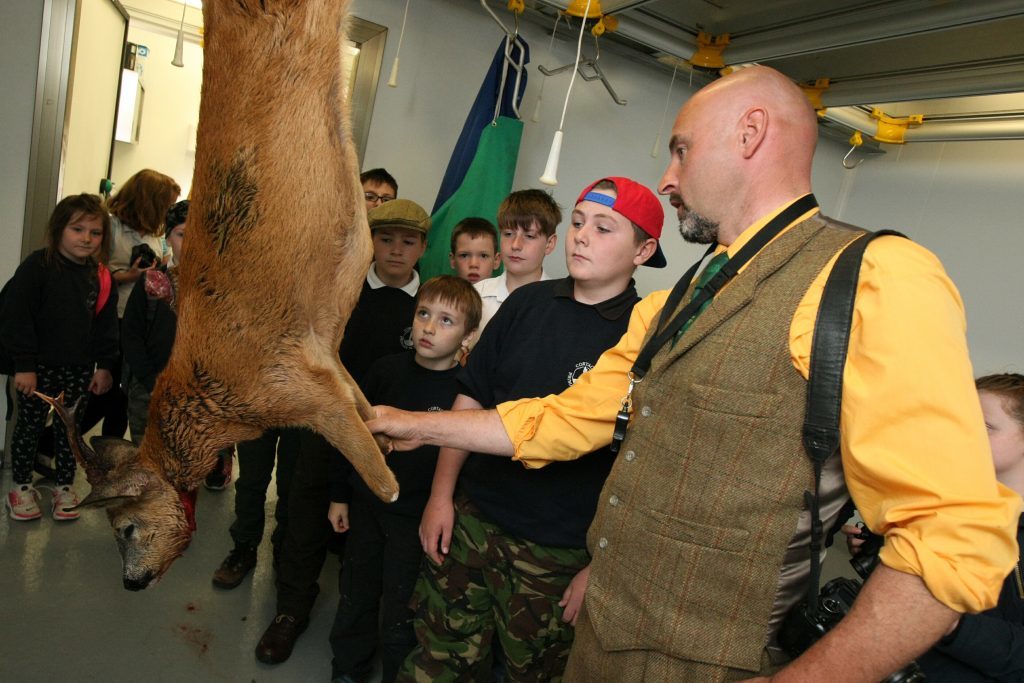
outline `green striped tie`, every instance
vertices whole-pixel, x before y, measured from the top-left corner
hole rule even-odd
[[[698,278],[690,299],[691,301],[695,299],[712,278],[719,272],[729,259],[728,255],[726,251],[722,251],[710,260]],[[711,304],[712,299],[708,299],[681,328],[677,333],[673,341],[673,346],[689,328],[700,314]]]

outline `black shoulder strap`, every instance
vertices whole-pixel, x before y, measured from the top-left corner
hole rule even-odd
[[[876,232],[865,232],[846,246],[837,259],[824,287],[813,334],[803,434],[803,444],[814,464],[815,480],[815,492],[805,492],[805,501],[811,511],[812,521],[810,551],[811,572],[806,600],[807,607],[812,613],[816,611],[820,577],[820,555],[823,544],[823,533],[819,498],[820,478],[825,461],[840,449],[840,421],[843,375],[848,349],[853,311],[863,254],[870,242],[884,235],[905,236],[895,231],[884,230]]]

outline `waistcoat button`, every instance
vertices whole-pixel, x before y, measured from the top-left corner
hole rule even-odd
[[[625,458],[627,462],[633,462],[636,457],[636,453],[632,450],[628,450],[625,455]]]
[[[602,537],[601,537],[598,542],[598,547],[602,549],[606,548],[608,544],[608,540],[606,538]]]
[[[644,417],[649,417],[651,416],[653,412],[650,406],[643,406],[641,410],[641,415]]]
[[[619,498],[615,495],[611,495],[609,499],[609,504],[613,506],[617,506],[619,503]]]

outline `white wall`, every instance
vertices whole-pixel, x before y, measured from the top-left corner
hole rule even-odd
[[[969,343],[976,374],[1024,370],[1024,317],[1021,296],[1024,291],[1024,168],[1024,141],[916,143],[900,147],[886,146],[887,155],[870,157],[853,171],[845,171],[834,158],[827,165],[848,180],[850,187],[843,210],[835,216],[845,221],[876,229],[887,228],[898,229],[936,253],[959,288],[967,310]]]
[[[112,176],[116,189],[133,174],[147,167],[172,176],[182,188],[182,197],[187,197],[191,187],[195,158],[194,147],[194,127],[198,121],[203,56],[201,47],[191,39],[184,40],[183,68],[172,66],[176,37],[175,31],[133,19],[129,23],[128,41],[149,47],[149,55],[141,59],[142,71],[140,79],[146,89],[138,143],[115,142]],[[190,10],[189,21],[194,21]]]

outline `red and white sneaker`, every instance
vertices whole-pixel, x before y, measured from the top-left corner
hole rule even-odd
[[[57,487],[54,493],[52,501],[52,516],[54,520],[61,521],[69,521],[79,519],[80,513],[76,510],[67,508],[75,508],[79,503],[79,499],[75,491],[68,486]]]
[[[40,518],[42,514],[38,503],[40,497],[38,492],[32,485],[17,485],[8,493],[5,503],[11,518],[18,521],[28,521]]]

